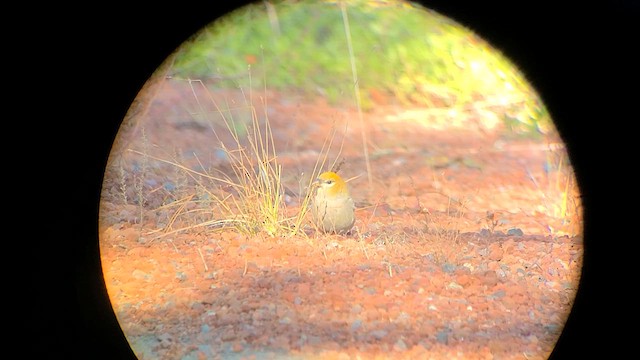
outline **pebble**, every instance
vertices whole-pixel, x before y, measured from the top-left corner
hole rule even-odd
[[[451,273],[455,272],[456,268],[456,265],[448,263],[446,263],[442,265],[442,270],[446,273]]]
[[[403,324],[409,324],[410,322],[411,317],[408,313],[404,312],[401,312],[398,316],[396,320],[398,323]]]
[[[507,293],[503,290],[500,290],[496,291],[487,297],[489,300],[493,300],[501,298],[505,296],[506,294]]]
[[[187,279],[187,275],[183,272],[177,272],[176,275],[176,279],[177,279],[181,282],[185,281]]]
[[[452,290],[462,290],[463,288],[464,287],[460,285],[453,281],[448,284],[447,284],[446,288]]]
[[[490,287],[495,286],[498,282],[498,276],[496,272],[490,270],[485,272],[483,278],[482,276],[482,281],[484,285],[486,285]]]
[[[366,289],[365,287],[365,292],[370,295],[375,295],[376,293],[376,289],[372,287],[367,287]]]
[[[131,275],[135,278],[137,279],[144,280],[146,281],[150,279],[150,275],[145,272],[138,269],[137,269],[133,271]]]
[[[480,230],[479,235],[481,237],[487,237],[491,236],[491,231],[487,230],[489,229],[482,229]]]
[[[162,348],[169,348],[173,342],[173,340],[172,336],[168,333],[164,333],[160,335],[159,335],[157,339],[159,343],[159,347]]]
[[[407,349],[407,346],[405,342],[401,339],[398,339],[394,345],[393,348],[394,350],[399,352],[408,350]]]
[[[369,331],[369,335],[376,339],[376,340],[380,340],[384,338],[388,333],[386,330],[378,329],[380,330],[374,330],[370,332]]]
[[[560,327],[558,324],[548,324],[543,326],[544,330],[551,333],[554,333],[558,331]]]
[[[507,233],[508,236],[523,236],[524,234],[524,233],[521,229],[517,228],[512,228],[508,230]]]
[[[444,344],[447,344],[448,342],[448,331],[444,331],[444,330],[436,333],[436,338],[437,342]]]

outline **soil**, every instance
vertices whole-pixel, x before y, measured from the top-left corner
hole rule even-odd
[[[560,335],[574,300],[583,264],[582,221],[577,187],[562,143],[553,130],[536,137],[514,136],[494,120],[504,109],[472,107],[462,111],[414,108],[397,104],[378,92],[374,98],[379,103],[360,117],[356,110],[275,92],[251,95],[259,119],[269,119],[287,193],[287,210],[297,211],[302,188],[326,142],[335,133],[328,159],[344,160],[340,170],[357,205],[355,229],[347,236],[318,233],[308,226],[297,236],[246,235],[234,229],[195,226],[216,218],[216,210],[203,204],[202,188],[178,165],[198,171],[233,173],[228,158],[220,149],[220,141],[232,146],[220,113],[232,114],[236,120],[250,116],[242,92],[212,90],[213,99],[230,112],[216,110],[209,99],[198,104],[188,82],[175,79],[159,82],[144,90],[121,130],[113,150],[105,178],[100,211],[100,248],[104,276],[113,309],[133,351],[141,359],[169,358],[178,359],[537,359],[548,357]],[[208,98],[198,82],[194,91],[200,100]],[[363,148],[363,132],[368,144],[366,157]],[[211,114],[205,122],[203,112]]]

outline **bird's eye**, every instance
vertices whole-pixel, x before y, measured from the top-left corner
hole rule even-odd
[[[326,183],[330,185],[334,183],[334,180],[327,180]]]

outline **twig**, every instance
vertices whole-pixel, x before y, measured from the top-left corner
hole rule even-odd
[[[208,272],[209,270],[202,253],[198,247],[196,247],[196,249],[202,261],[204,266],[205,272]]]
[[[244,271],[243,269],[242,277],[244,277],[246,275],[248,268],[248,261],[245,257]]]

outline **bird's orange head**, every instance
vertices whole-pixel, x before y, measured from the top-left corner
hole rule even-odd
[[[327,196],[348,196],[349,194],[348,189],[346,183],[337,173],[329,171],[330,172],[325,172],[319,175],[317,179],[319,187]]]

